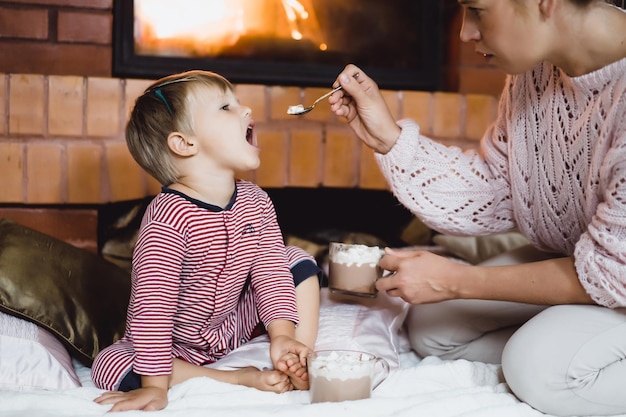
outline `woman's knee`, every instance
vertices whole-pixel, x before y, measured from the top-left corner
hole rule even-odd
[[[447,309],[437,304],[429,304],[425,305],[415,305],[410,308],[406,320],[406,328],[411,347],[420,357],[435,356],[447,359],[454,359],[456,355],[456,351],[459,345],[453,335],[458,334],[467,330],[462,323],[457,323],[451,320],[444,319]]]
[[[581,415],[606,415],[626,412],[626,402],[618,392],[619,380],[623,380],[626,369],[626,365],[618,369],[625,358],[618,353],[626,343],[626,316],[617,312],[597,306],[562,305],[548,308],[521,327],[510,339],[503,350],[502,369],[508,386],[519,399],[542,412],[559,416]]]

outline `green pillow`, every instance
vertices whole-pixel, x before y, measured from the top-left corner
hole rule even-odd
[[[0,311],[28,320],[48,330],[65,343],[70,354],[89,368],[98,352],[122,336],[125,328],[125,318],[130,292],[130,278],[128,272],[94,254],[6,219],[0,219]]]

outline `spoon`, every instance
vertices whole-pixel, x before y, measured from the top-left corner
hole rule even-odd
[[[317,103],[343,88],[340,86],[336,88],[323,95],[316,100],[314,102],[311,106],[305,107],[301,104],[293,106],[289,106],[288,111],[287,109],[287,114],[292,115],[303,115],[309,112],[314,109]]]

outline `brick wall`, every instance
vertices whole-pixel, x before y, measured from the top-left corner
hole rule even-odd
[[[11,73],[35,73],[73,75],[111,76],[112,42],[112,0],[14,0],[0,2],[0,72]]]
[[[142,198],[158,191],[158,184],[144,173],[132,159],[126,147],[123,132],[130,106],[151,81],[113,78],[30,74],[0,74],[0,112],[5,115],[0,120],[0,174],[4,179],[4,186],[0,190],[0,203],[47,204],[98,204]],[[251,85],[236,85],[236,92],[241,102],[252,107],[261,149],[262,166],[254,172],[241,175],[267,187],[356,187],[372,189],[385,189],[386,185],[375,164],[372,152],[356,139],[343,121],[337,119],[327,107],[321,106],[304,117],[288,116],[285,111],[290,105],[310,102],[327,90],[320,88],[309,88]],[[445,142],[467,148],[475,147],[485,128],[495,117],[497,99],[490,95],[466,94],[443,92],[383,91],[396,118],[412,118],[419,122],[424,133]]]

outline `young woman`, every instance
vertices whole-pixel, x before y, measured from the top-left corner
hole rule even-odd
[[[356,66],[348,65],[336,80],[344,88],[329,98],[332,110],[347,121],[357,135],[376,152],[377,160],[396,197],[428,225],[444,233],[479,236],[518,228],[543,255],[540,261],[494,266],[465,266],[427,252],[388,251],[380,265],[396,274],[378,281],[377,288],[414,304],[408,320],[411,343],[418,354],[502,363],[503,375],[514,394],[541,412],[557,415],[604,415],[626,413],[626,396],[621,382],[626,380],[626,146],[626,12],[601,0],[458,0],[464,10],[461,40],[474,43],[476,52],[509,74],[499,105],[499,115],[482,140],[480,153],[447,148],[421,135],[419,125],[412,120],[394,121],[375,82]]]
[[[236,173],[257,168],[260,162],[251,109],[239,103],[230,82],[218,74],[204,71],[191,71],[158,80],[137,99],[126,130],[128,148],[138,164],[163,184],[163,190],[151,202],[144,215],[133,255],[131,296],[128,309],[126,331],[121,339],[98,354],[92,368],[92,378],[98,387],[109,390],[94,400],[101,404],[113,404],[112,411],[161,409],[166,406],[168,388],[192,377],[206,376],[221,381],[279,393],[294,389],[307,389],[306,356],[314,345],[317,334],[319,306],[318,268],[311,256],[298,247],[285,247],[272,202],[266,192],[254,184],[236,178]],[[275,369],[261,370],[251,367],[232,370],[221,370],[208,367],[253,338],[260,328],[266,330],[270,340],[269,355]]]

